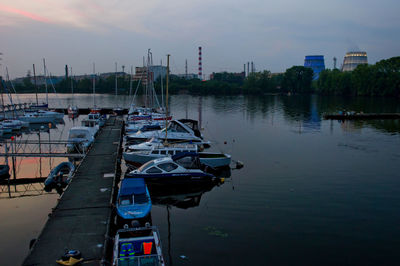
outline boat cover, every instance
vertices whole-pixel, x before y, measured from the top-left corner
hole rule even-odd
[[[120,190],[120,196],[130,195],[135,194],[145,194],[146,192],[146,186],[143,178],[126,178],[122,180]]]
[[[181,153],[177,153],[177,154],[172,156],[171,159],[175,161],[185,157],[199,157],[198,153],[194,152],[179,152]]]

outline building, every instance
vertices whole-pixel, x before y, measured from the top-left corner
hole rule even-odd
[[[366,52],[358,51],[354,52],[353,50],[353,52],[349,52],[345,55],[342,67],[342,71],[351,71],[355,69],[358,65],[363,64],[368,64],[367,55],[367,53]]]
[[[150,66],[149,68],[150,70],[148,75],[147,71],[147,67],[135,67],[135,74],[133,78],[134,81],[138,81],[140,80],[143,85],[147,85],[147,78],[149,78],[149,80],[153,80],[153,81],[160,77],[165,78],[167,69],[167,68],[168,67],[159,65],[160,66]]]
[[[307,67],[312,69],[314,73],[314,75],[313,79],[316,80],[319,78],[319,75],[321,71],[325,70],[324,57],[323,55],[307,55],[309,56],[305,56],[304,67]]]
[[[180,78],[189,79],[187,80],[192,79],[196,79],[198,78],[198,74],[190,73],[186,74],[176,74],[175,76],[179,77]]]

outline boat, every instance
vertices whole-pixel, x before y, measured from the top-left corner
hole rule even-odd
[[[152,265],[165,266],[165,262],[162,253],[162,247],[159,233],[157,227],[148,224],[144,227],[129,228],[117,230],[114,240],[112,266],[133,265]]]
[[[67,145],[67,150],[70,154],[71,153],[75,151],[82,152],[86,152],[94,141],[93,129],[86,127],[79,126],[77,127],[73,127],[69,130],[69,134],[68,139],[69,143]]]
[[[79,116],[79,110],[77,106],[70,105],[69,107],[68,105],[67,113],[68,111],[68,116],[71,118],[75,118]]]
[[[20,130],[21,128],[25,128],[29,127],[29,122],[22,121],[17,119],[6,119],[2,121],[1,121],[0,125],[1,124],[3,128],[9,128],[12,130]]]
[[[69,183],[75,170],[75,166],[70,162],[62,162],[54,168],[51,171],[44,183],[45,186],[44,189],[46,192],[50,192],[53,188],[57,190],[58,191],[61,189],[65,188]]]
[[[142,132],[138,131],[137,133],[133,134],[126,135],[126,140],[128,144],[142,142],[155,137],[166,140],[169,142],[182,142],[205,143],[205,148],[210,145],[203,142],[203,137],[201,133],[198,128],[198,122],[194,120],[188,119],[181,119],[179,120],[171,120],[166,128],[156,131],[150,131]]]
[[[8,165],[6,164],[2,165],[0,165],[0,180],[4,180],[9,178],[10,176],[9,171],[10,169]]]
[[[231,161],[231,157],[229,154],[214,152],[199,152],[198,145],[185,143],[169,144],[165,145],[161,142],[147,142],[143,144],[134,145],[128,146],[134,150],[132,151],[127,151],[123,152],[123,158],[127,163],[135,166],[139,166],[151,160],[168,156],[173,156],[182,153],[193,152],[198,154],[201,163],[210,167],[216,168],[229,167]]]
[[[98,109],[92,109],[88,116],[87,120],[91,120],[96,122],[96,123],[99,127],[99,128],[104,126],[106,122],[106,117],[103,115],[102,115],[100,110]]]
[[[81,126],[84,127],[86,127],[90,129],[91,133],[94,137],[96,136],[100,128],[99,123],[99,121],[95,119],[83,119],[81,122]]]
[[[147,131],[161,130],[161,128],[167,123],[164,121],[168,121],[172,119],[172,116],[168,114],[168,110],[160,106],[154,87],[153,75],[148,75],[146,84],[145,85],[146,88],[145,93],[145,107],[138,107],[132,104],[129,109],[125,127],[126,134],[131,134],[144,129]],[[149,48],[148,53],[146,72],[149,74],[151,72],[152,56]],[[163,92],[161,92],[161,96],[163,97]],[[167,65],[167,69],[169,69],[169,65]],[[162,86],[162,78],[161,80],[161,88]],[[168,70],[166,74],[168,76]],[[136,93],[138,88],[137,88],[135,92]]]
[[[44,66],[45,85],[46,91],[46,103],[42,105],[38,105],[37,90],[36,77],[35,72],[35,68],[33,64],[35,85],[36,91],[36,105],[30,105],[31,109],[25,110],[24,115],[17,118],[19,119],[19,120],[31,123],[45,123],[54,122],[58,120],[63,120],[64,116],[64,113],[61,113],[53,111],[48,110],[48,94],[47,87],[46,70],[45,61],[43,58]]]
[[[128,178],[122,180],[118,193],[116,206],[117,214],[114,221],[116,225],[121,224],[131,224],[133,227],[136,223],[140,223],[150,216],[150,212],[152,207],[152,203],[150,197],[149,191],[147,187],[143,178]]]
[[[42,110],[26,110],[23,116],[17,117],[20,119],[19,120],[31,123],[46,123],[55,122],[58,120],[62,120],[64,116],[64,114],[52,111]]]
[[[165,157],[153,160],[150,161],[144,164],[139,168],[130,172],[125,175],[126,178],[143,178],[147,181],[152,182],[159,182],[174,183],[178,184],[183,182],[192,181],[198,182],[214,180],[217,178],[214,175],[206,172],[207,168],[206,166],[201,164],[196,153],[181,153],[172,157]]]

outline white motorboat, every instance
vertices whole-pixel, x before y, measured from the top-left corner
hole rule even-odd
[[[151,160],[168,156],[173,156],[180,153],[190,152],[197,153],[202,164],[215,168],[229,167],[231,161],[231,157],[229,154],[214,152],[198,152],[198,145],[192,144],[172,144],[164,145],[163,143],[151,142],[147,142],[141,144],[135,145],[131,145],[132,150],[124,152],[123,155],[124,160],[129,164],[136,166],[139,166]]]
[[[87,120],[91,120],[96,122],[96,123],[99,127],[103,127],[104,126],[106,122],[106,118],[105,116],[100,114],[100,111],[94,111],[92,110],[88,115],[88,116]]]
[[[21,128],[25,128],[29,127],[29,122],[27,122],[15,119],[8,119],[1,121],[0,125],[1,124],[3,127],[4,128],[9,128],[13,130],[20,130]]]
[[[171,157],[165,157],[149,161],[137,169],[130,172],[125,175],[125,178],[143,178],[149,182],[162,182],[178,184],[187,183],[188,181],[193,182],[205,182],[217,179],[213,174],[206,172],[208,167],[200,163],[199,158],[197,154],[188,152],[189,153],[181,153]]]
[[[81,125],[82,127],[86,127],[90,130],[91,134],[95,137],[97,134],[100,128],[97,120],[89,119],[85,119],[81,121]]]
[[[82,152],[86,152],[90,146],[94,141],[94,137],[92,128],[79,126],[77,127],[72,127],[69,132],[68,140],[69,142],[67,145],[67,151],[70,153],[75,151]]]
[[[169,122],[168,127],[161,130],[155,131],[138,132],[134,134],[127,135],[126,139],[128,143],[136,142],[136,143],[145,141],[146,140],[155,137],[162,139],[165,139],[169,142],[184,142],[203,143],[203,138],[199,130],[197,121],[189,119],[182,119],[180,120],[173,120]]]
[[[62,120],[65,114],[52,111],[40,110],[36,110],[34,111],[25,111],[24,115],[19,117],[19,120],[31,123],[46,123],[53,122],[57,120]]]

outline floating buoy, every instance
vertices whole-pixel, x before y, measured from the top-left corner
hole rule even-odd
[[[244,167],[244,163],[240,161],[236,161],[236,169],[240,169]]]

